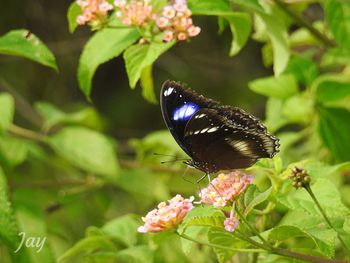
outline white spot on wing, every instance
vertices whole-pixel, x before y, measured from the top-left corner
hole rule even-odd
[[[164,96],[168,96],[173,92],[174,88],[171,87],[167,89],[164,91]]]
[[[220,127],[212,127],[214,128],[210,128],[207,132],[209,133],[217,131],[219,128]]]

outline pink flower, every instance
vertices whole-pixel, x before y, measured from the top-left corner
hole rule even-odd
[[[121,7],[126,5],[126,0],[115,0],[114,3],[115,6],[117,7]]]
[[[77,17],[77,22],[79,25],[83,25],[89,22],[101,22],[105,20],[108,14],[109,9],[110,11],[114,7],[105,0],[77,0],[76,3],[81,7],[82,13],[82,14]]]
[[[192,26],[186,31],[188,31],[188,35],[191,37],[197,36],[200,32],[201,30],[201,28],[197,26]]]
[[[171,31],[168,31],[164,32],[163,36],[163,40],[166,42],[169,42],[173,40],[174,36],[173,32]]]
[[[163,10],[162,15],[166,18],[170,19],[174,18],[174,17],[176,13],[175,9],[171,6],[165,6]]]
[[[118,8],[117,11],[117,17],[121,18],[122,23],[126,25],[141,26],[148,22],[149,19],[150,21],[153,15],[152,12],[152,7],[149,3],[149,0],[132,0],[128,3],[124,0],[116,0],[114,4]]]
[[[194,26],[193,22],[191,17],[192,13],[188,8],[186,0],[174,0],[172,5],[168,5],[163,8],[161,15],[154,19],[159,31],[167,31],[167,33],[163,35],[163,41],[170,41],[175,37],[177,40],[182,41],[187,39],[191,37],[197,36],[200,32],[200,28],[198,26]],[[173,34],[168,33],[168,31],[172,31]]]
[[[237,218],[233,216],[232,217],[226,218],[224,222],[225,229],[230,232],[233,232],[238,226],[239,222]]]
[[[169,22],[169,21],[168,19],[164,17],[161,17],[157,19],[156,22],[156,23],[159,28],[163,28],[167,26]]]
[[[173,6],[176,11],[179,12],[186,12],[187,8],[188,10],[186,3],[176,2]]]
[[[214,179],[208,187],[201,190],[200,195],[202,203],[211,204],[215,207],[219,207],[226,206],[228,202],[231,202],[245,190],[249,184],[253,183],[253,177],[237,170],[227,174],[219,174],[217,178]]]
[[[187,213],[194,207],[192,203],[194,199],[194,196],[188,199],[184,199],[181,195],[177,195],[168,201],[169,204],[167,206],[166,202],[163,202],[158,205],[158,208],[151,211],[145,217],[141,217],[145,224],[138,228],[138,232],[144,233],[149,232],[158,232],[163,231],[174,228],[179,225]]]
[[[187,39],[187,35],[185,33],[181,32],[177,35],[178,40],[183,41]]]

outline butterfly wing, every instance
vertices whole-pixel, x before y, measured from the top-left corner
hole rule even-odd
[[[210,107],[219,103],[209,99],[208,99],[200,95],[189,89],[184,88],[181,84],[174,81],[166,81],[163,85],[161,91],[160,97],[161,111],[165,122],[172,135],[179,145],[188,155],[192,157],[190,152],[184,143],[184,134],[185,128],[188,122],[195,113],[200,109],[206,107]]]
[[[243,125],[244,121],[238,119],[241,114],[234,118],[230,118],[220,115],[220,111],[213,109],[208,109],[204,108],[197,111],[186,125],[184,133],[184,142],[187,148],[190,152],[196,166],[200,169],[206,172],[215,172],[221,170],[244,168],[248,167],[255,163],[259,158],[272,157],[278,150],[278,139],[266,132],[266,129],[249,129],[247,125]],[[252,126],[261,126],[260,122]]]

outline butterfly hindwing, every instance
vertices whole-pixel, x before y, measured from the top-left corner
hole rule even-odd
[[[220,115],[218,110],[214,109],[201,109],[195,113],[187,124],[185,130],[185,136],[184,141],[187,147],[192,154],[192,157],[201,170],[205,170],[209,172],[232,169],[243,168],[249,167],[256,162],[258,158],[271,157],[275,154],[278,143],[277,139],[265,132],[257,131],[253,129],[247,129],[247,126],[235,125],[227,118]]]

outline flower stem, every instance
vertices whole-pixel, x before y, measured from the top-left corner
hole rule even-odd
[[[235,234],[237,237],[247,242],[256,247],[262,248],[268,252],[279,255],[287,257],[292,258],[303,260],[308,262],[319,263],[345,263],[345,261],[337,260],[326,259],[309,255],[303,254],[286,249],[273,247],[266,248],[266,246],[262,244],[257,242],[249,237],[245,237],[243,234],[236,230],[238,233]]]
[[[260,234],[250,223],[237,208],[235,209],[240,218],[257,237],[268,247],[272,247],[271,246]]]
[[[46,142],[46,136],[44,135],[31,130],[26,129],[13,124],[8,128],[8,132],[16,136],[31,140],[42,142]]]
[[[306,20],[299,14],[290,9],[286,3],[282,0],[273,0],[284,12],[294,19],[294,21],[302,27],[304,27],[315,37],[327,47],[335,47],[335,43],[325,35],[315,28],[311,23]]]
[[[333,225],[323,209],[318,201],[311,188],[309,184],[304,187],[311,197],[315,203],[322,215],[325,220],[329,226],[331,228],[336,231],[338,238],[346,252],[350,255],[350,250],[347,246],[345,242],[338,231],[337,230]]]

